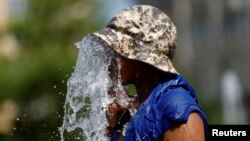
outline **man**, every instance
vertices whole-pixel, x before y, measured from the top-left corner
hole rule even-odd
[[[113,128],[110,130],[111,140],[138,141],[164,140],[165,141],[205,141],[207,129],[207,121],[206,116],[202,108],[198,105],[197,98],[193,89],[188,83],[176,70],[171,62],[176,45],[177,35],[176,27],[165,13],[154,7],[147,5],[136,5],[122,10],[113,18],[105,28],[92,34],[97,37],[106,42],[109,47],[113,48],[116,53],[120,55],[118,63],[120,67],[121,80],[123,85],[134,84],[137,91],[137,95],[136,102],[139,104],[138,109],[134,116],[123,118],[130,107],[122,107],[116,104],[112,104],[109,108],[108,113],[108,118]],[[124,133],[122,134],[123,129]]]

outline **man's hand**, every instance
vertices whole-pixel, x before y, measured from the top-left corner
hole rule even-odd
[[[126,99],[126,104],[124,104],[124,98],[121,103],[121,100],[116,98],[117,99],[114,99],[112,103],[108,105],[107,115],[108,123],[109,121],[108,132],[109,137],[119,125],[121,128],[124,124],[130,120],[132,113],[131,115],[131,111],[134,111],[136,106],[135,101],[136,100],[132,98]]]

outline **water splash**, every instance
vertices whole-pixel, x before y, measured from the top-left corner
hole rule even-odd
[[[64,107],[65,113],[62,127],[60,127],[61,141],[67,140],[65,136],[69,133],[74,133],[72,132],[77,131],[77,135],[74,135],[73,140],[96,141],[106,141],[110,139],[105,135],[108,122],[106,116],[107,105],[111,103],[113,99],[112,99],[108,93],[109,88],[113,87],[115,91],[126,91],[120,84],[120,79],[116,78],[116,82],[111,78],[109,74],[109,66],[113,64],[113,68],[119,69],[118,68],[113,50],[108,47],[106,47],[104,43],[100,43],[97,37],[91,36],[87,36],[81,41],[75,44],[79,50],[79,55],[77,60],[75,69],[71,76],[67,82],[67,86],[68,90],[67,93]],[[122,104],[128,104],[125,99]],[[118,74],[113,76],[119,76]],[[72,138],[68,139],[72,141]],[[117,70],[113,72],[118,72]]]

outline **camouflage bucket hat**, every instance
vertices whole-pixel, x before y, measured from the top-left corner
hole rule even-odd
[[[173,58],[177,36],[177,32],[175,26],[167,15],[158,9],[154,7],[147,5],[136,5],[122,10],[116,15],[111,20],[107,26],[103,29],[99,31],[92,33],[99,37],[103,40],[112,48],[119,54],[127,58],[141,61],[151,65],[163,71],[171,73],[177,73],[177,72],[172,63],[171,60]]]

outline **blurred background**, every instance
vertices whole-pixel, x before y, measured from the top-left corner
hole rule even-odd
[[[58,141],[61,139],[58,129],[62,124],[64,102],[67,91],[66,83],[72,72],[78,55],[78,51],[74,44],[82,39],[86,35],[104,27],[111,18],[119,11],[128,6],[136,4],[147,4],[155,6],[162,10],[170,17],[177,27],[178,37],[176,55],[174,59],[174,63],[177,69],[191,84],[194,88],[198,96],[201,105],[207,113],[209,124],[250,124],[250,78],[249,74],[250,66],[250,35],[250,0],[176,0],[122,0],[118,1],[112,0],[76,0],[72,1],[50,0],[0,0],[0,141]]]

